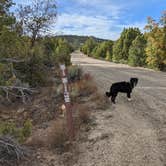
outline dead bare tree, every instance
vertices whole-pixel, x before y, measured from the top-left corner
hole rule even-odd
[[[38,36],[42,34],[44,35],[44,32],[48,31],[50,26],[54,24],[56,19],[57,13],[56,1],[54,0],[33,0],[32,4],[24,6],[22,4],[18,10],[18,13],[21,26],[22,25],[24,33],[25,34],[31,35],[31,47],[33,47]]]

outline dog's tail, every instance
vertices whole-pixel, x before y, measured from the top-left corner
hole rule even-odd
[[[111,96],[111,93],[110,92],[106,92],[106,96],[109,97]]]

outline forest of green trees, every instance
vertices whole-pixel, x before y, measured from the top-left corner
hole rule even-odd
[[[50,24],[56,19],[57,13],[56,5],[54,0],[45,1],[43,0],[41,4],[37,2],[30,6],[20,6],[17,12],[17,19],[14,14],[10,12],[10,8],[14,5],[12,0],[2,0],[0,3],[0,94],[8,96],[8,90],[13,88],[14,92],[18,90],[18,95],[22,91],[16,87],[21,87],[26,88],[37,87],[41,86],[45,84],[47,80],[48,72],[50,68],[54,66],[58,67],[58,63],[61,62],[68,64],[70,64],[70,54],[73,50],[72,48],[66,40],[59,38],[57,39],[53,37],[44,36],[43,33],[48,30]]]
[[[92,57],[105,59],[111,61],[118,63],[124,63],[128,64],[132,66],[140,66],[147,67],[159,70],[164,71],[166,70],[166,10],[161,17],[159,22],[154,21],[152,18],[148,17],[148,22],[145,28],[145,33],[143,33],[138,29],[140,28],[125,28],[122,32],[119,39],[115,42],[111,41],[97,42],[92,39],[94,38],[89,38],[80,49],[82,52]]]

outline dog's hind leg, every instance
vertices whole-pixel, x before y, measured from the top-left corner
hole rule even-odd
[[[116,104],[115,103],[115,101],[117,94],[116,92],[116,94],[112,94],[111,99],[112,103]]]

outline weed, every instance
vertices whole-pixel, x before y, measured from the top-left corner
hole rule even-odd
[[[81,80],[82,76],[82,69],[78,66],[70,66],[68,69],[68,79],[70,83],[73,82],[77,82],[75,81]]]
[[[32,128],[32,125],[30,120],[29,120],[25,121],[25,122],[22,128],[21,127],[17,127],[15,123],[11,122],[1,122],[0,125],[0,135],[10,135],[17,139],[20,143],[24,142],[26,138],[30,136]]]

